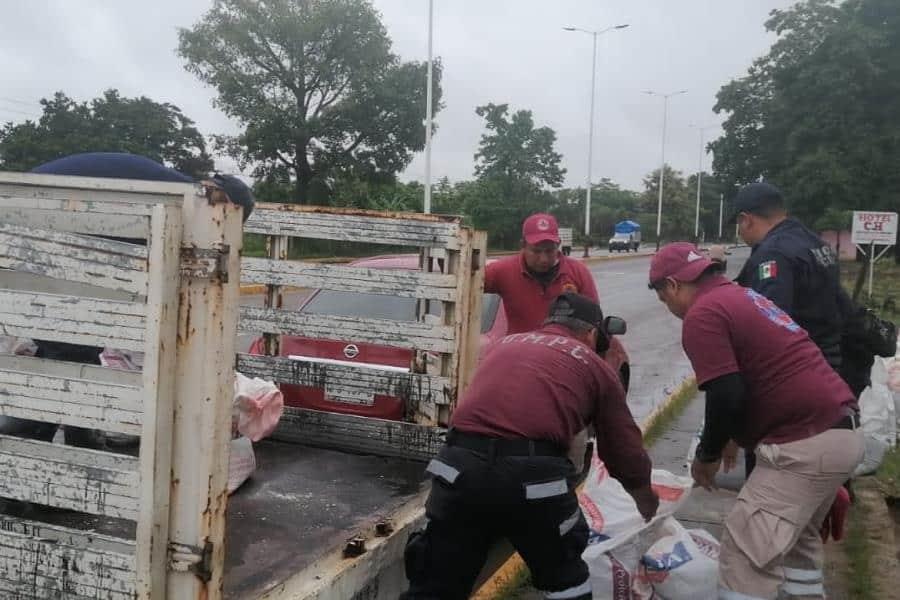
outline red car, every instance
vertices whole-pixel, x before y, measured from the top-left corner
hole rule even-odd
[[[410,367],[413,357],[412,350],[345,340],[312,339],[296,336],[281,336],[280,356],[328,360],[405,370]],[[374,294],[319,289],[304,299],[299,308],[300,312],[356,317],[415,321],[416,299]],[[282,384],[285,404],[289,406],[401,421],[404,411],[402,398],[380,395],[364,398],[353,398],[354,403],[331,400],[326,394],[327,390],[320,388]],[[507,335],[507,320],[500,297],[495,294],[485,294],[483,300],[480,352],[482,356],[495,343]],[[352,266],[389,269],[418,269],[418,255],[395,255],[363,259],[353,262]],[[612,336],[610,348],[603,356],[620,375],[624,387],[628,387],[630,371],[628,356],[620,342]],[[263,354],[263,341],[260,337],[250,346],[250,354]],[[437,310],[441,303],[432,303]]]

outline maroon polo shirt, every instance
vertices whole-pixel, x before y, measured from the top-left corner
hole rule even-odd
[[[471,383],[453,413],[450,426],[464,432],[506,439],[548,440],[568,449],[573,437],[590,424],[595,426],[597,437],[597,452],[612,474],[628,489],[650,484],[650,461],[643,447],[641,434],[626,404],[624,390],[615,372],[586,345],[575,339],[568,328],[558,325],[549,325],[533,332],[509,335],[496,344],[482,361]]]
[[[770,300],[750,289],[737,286],[723,277],[716,277],[700,284],[697,298],[684,318],[682,340],[684,349],[692,364],[700,385],[726,374],[740,373],[748,390],[745,419],[737,442],[745,448],[761,443],[786,443],[814,436],[830,428],[844,416],[847,407],[855,408],[856,402],[850,389],[827,363],[821,352],[804,330]]]
[[[560,254],[558,271],[555,277],[546,287],[532,276],[526,268],[523,257],[521,253],[495,261],[486,266],[484,292],[500,294],[508,321],[508,333],[518,333],[532,331],[540,327],[548,315],[550,304],[561,294],[568,291],[573,291],[599,302],[596,286],[592,274],[582,262]]]

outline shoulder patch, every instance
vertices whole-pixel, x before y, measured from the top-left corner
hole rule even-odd
[[[570,282],[566,282],[562,288],[562,293],[572,292],[575,293],[579,293],[578,286],[574,283]]]
[[[764,280],[778,277],[777,276],[777,261],[771,260],[758,264],[758,277],[760,280]]]

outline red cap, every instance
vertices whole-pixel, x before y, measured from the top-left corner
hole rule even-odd
[[[558,224],[555,218],[551,215],[543,213],[537,213],[530,216],[523,222],[522,233],[523,238],[527,244],[535,245],[547,241],[551,241],[559,245],[560,239],[558,229]]]
[[[676,242],[665,245],[655,254],[651,262],[649,279],[652,286],[668,278],[672,278],[681,282],[694,282],[708,268],[713,265],[712,261],[704,255],[694,244],[687,242]]]

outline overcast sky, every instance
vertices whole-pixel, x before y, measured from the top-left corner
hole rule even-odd
[[[642,94],[647,89],[665,92],[687,89],[687,94],[670,99],[667,162],[686,172],[696,172],[699,158],[699,133],[689,125],[715,126],[721,120],[712,111],[717,89],[732,78],[742,76],[754,58],[765,53],[774,39],[762,28],[770,9],[791,6],[791,0],[435,0],[434,53],[444,61],[444,109],[437,117],[439,127],[433,145],[433,176],[460,180],[473,177],[473,159],[484,124],[474,111],[476,105],[492,102],[533,110],[536,123],[554,128],[570,187],[586,182],[590,90],[591,36],[562,30],[566,24],[595,30],[627,22],[630,28],[606,33],[598,41],[597,82],[593,178],[608,177],[628,188],[639,189],[644,175],[659,165],[662,127],[662,99]],[[211,5],[211,0],[156,0],[151,3],[127,0],[0,0],[0,121],[18,121],[40,115],[39,99],[60,90],[79,100],[89,100],[111,86],[127,96],[143,95],[178,105],[206,133],[236,132],[236,126],[211,105],[214,93],[186,72],[175,52],[178,27],[191,27]],[[427,0],[373,0],[401,58],[423,60],[427,54]],[[419,155],[402,178],[423,180],[424,159]],[[233,162],[217,158],[218,167],[234,171]],[[717,128],[706,132],[707,137],[719,135]],[[707,170],[712,157],[704,157]]]

